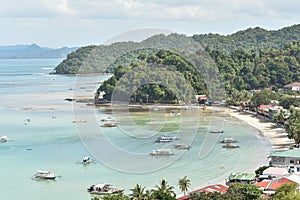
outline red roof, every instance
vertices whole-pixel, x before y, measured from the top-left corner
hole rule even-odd
[[[272,183],[269,187],[270,190],[274,190],[278,188],[283,184],[292,183],[296,183],[286,178],[280,178],[280,179],[272,181]]]
[[[265,105],[263,104],[259,106],[259,110],[260,109],[272,108],[272,105]]]
[[[268,180],[260,182],[259,182],[255,185],[261,188],[264,188],[264,190],[275,190],[281,186],[283,184],[291,183],[295,183],[295,182],[288,179],[284,177],[284,178],[277,179],[273,180]]]
[[[261,188],[262,188],[266,189],[269,184],[271,181],[272,180],[264,180],[266,181],[262,181],[255,184],[257,186]]]
[[[177,200],[189,200],[190,195],[189,194],[184,196],[183,196],[176,199]]]
[[[193,193],[207,192],[205,193],[213,192],[218,192],[222,194],[227,192],[228,188],[229,187],[221,184],[214,184],[216,185],[212,185],[201,188],[192,192]]]
[[[196,95],[196,98],[199,99],[207,99],[208,98],[207,95]]]

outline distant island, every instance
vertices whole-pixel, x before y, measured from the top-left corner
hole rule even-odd
[[[54,48],[41,47],[36,44],[32,44],[30,45],[20,45],[4,46],[0,46],[0,59],[29,59],[50,58],[63,58],[73,51],[74,51],[79,48],[75,47],[69,48],[70,47]]]

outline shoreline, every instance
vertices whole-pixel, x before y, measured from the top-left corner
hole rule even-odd
[[[262,117],[254,115],[249,113],[243,112],[239,112],[236,110],[230,108],[227,113],[229,115],[232,117],[242,121],[257,129],[262,135],[262,136],[266,137],[271,144],[274,151],[282,151],[287,150],[292,146],[294,145],[294,140],[288,138],[285,129],[267,120]]]

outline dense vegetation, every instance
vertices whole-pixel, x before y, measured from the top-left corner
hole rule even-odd
[[[257,52],[242,50],[237,50],[230,53],[226,53],[218,50],[209,50],[209,53],[216,62],[225,83],[227,91],[231,91],[233,88],[239,90],[263,89],[269,87],[280,88],[286,84],[300,80],[300,41],[295,41],[287,44],[284,48],[277,50],[272,49],[266,50],[261,49]]]
[[[228,103],[242,101],[246,99],[250,99],[251,94],[247,91],[254,89],[272,88],[276,90],[291,82],[300,81],[300,41],[296,41],[288,44],[282,49],[276,50],[272,49],[268,50],[262,50],[255,52],[243,50],[239,50],[227,53],[216,50],[207,50],[211,57],[215,62],[223,80],[228,96]],[[205,84],[210,78],[202,79],[198,69],[178,55],[173,54],[169,52],[161,50],[154,54],[153,53],[136,55],[140,62],[135,62],[127,67],[120,65],[115,69],[114,76],[102,84],[98,91],[105,91],[105,99],[110,100],[114,87],[117,83],[132,88],[136,86],[128,80],[134,80],[140,83],[148,77],[163,76],[170,77],[163,72],[167,70],[164,66],[171,66],[183,75],[184,79],[188,80],[194,90],[195,94],[210,94]],[[151,85],[148,84],[136,90],[137,88],[133,89],[133,97],[129,101],[136,102],[161,102],[168,103],[177,102],[174,95],[169,88],[163,89],[163,86]],[[127,73],[134,68],[146,64],[143,62],[161,64],[160,73],[148,69],[148,72],[141,70],[127,77],[125,81],[118,83],[123,75]],[[263,90],[262,94],[254,94],[253,101],[255,105],[267,104],[270,99],[275,100],[279,99],[275,94],[268,90]],[[179,82],[182,84],[177,84],[178,88],[177,94],[180,93],[181,86],[186,87],[179,75],[171,77],[171,83]],[[200,67],[210,70],[214,67],[207,63]],[[182,101],[189,98],[181,98]],[[127,88],[123,86],[123,91]]]
[[[96,46],[94,45],[81,48],[74,52],[70,55],[56,67],[56,73],[61,74],[90,73],[94,73],[106,71],[109,65],[116,59],[125,53],[136,49],[147,48],[152,48],[168,50],[172,48],[176,48],[184,46],[190,46],[191,49],[197,45],[228,53],[233,51],[242,49],[243,50],[256,52],[260,49],[279,49],[284,47],[284,45],[292,41],[300,40],[300,25],[295,25],[276,31],[269,31],[259,28],[249,29],[232,34],[233,35],[224,36],[216,34],[211,34],[195,35],[191,38],[184,35],[172,34],[167,36],[161,35],[157,35],[149,38],[139,43],[133,42],[120,42],[109,45],[102,45]],[[112,68],[107,70],[112,72]],[[195,41],[191,44],[191,40]]]
[[[213,97],[216,90],[220,90],[221,83],[215,80],[222,80],[227,93],[227,103],[232,104],[252,98],[248,90],[271,88],[276,91],[288,83],[300,81],[300,25],[295,25],[276,31],[269,31],[259,28],[249,29],[226,36],[214,34],[196,35],[192,37],[176,34],[153,36],[141,42],[121,42],[105,45],[83,47],[68,55],[66,59],[55,68],[56,73],[61,74],[94,73],[106,72],[115,73],[113,77],[103,83],[97,92],[104,91],[106,100],[111,100],[113,94],[120,97],[124,97],[126,101],[149,103],[159,102],[164,103],[176,103],[180,101],[189,101],[194,94],[207,94],[215,100]],[[268,100],[264,99],[254,98],[254,104],[259,104]],[[168,79],[160,83],[151,83],[165,78],[163,76]],[[201,50],[201,45],[207,47]],[[190,84],[192,88],[186,90]],[[216,68],[220,72],[215,72]],[[225,94],[220,95],[225,98]]]
[[[230,52],[241,49],[246,50],[258,51],[260,49],[279,49],[284,47],[288,42],[296,40],[300,40],[300,25],[293,25],[295,26],[288,27],[275,31],[269,31],[258,27],[254,28],[250,28],[246,30],[237,32],[231,35],[225,36],[217,34],[194,35],[193,38],[200,43],[205,47],[209,46],[211,48],[226,52]]]
[[[105,92],[104,99],[111,100],[113,93],[118,97],[118,100],[122,100],[123,96],[129,98],[124,100],[126,101],[150,103],[160,102],[165,103],[177,103],[179,100],[184,101],[192,100],[194,98],[194,94],[208,94],[208,91],[199,71],[195,67],[178,55],[175,54],[168,51],[159,50],[156,54],[151,53],[147,55],[141,53],[138,57],[140,61],[133,63],[127,67],[120,65],[115,68],[114,75],[100,86],[97,92],[103,91]],[[188,79],[189,83],[186,82]]]

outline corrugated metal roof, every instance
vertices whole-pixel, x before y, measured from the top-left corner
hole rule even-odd
[[[232,172],[228,177],[230,179],[246,180],[254,180],[256,175],[255,174],[241,173],[236,173]]]
[[[275,152],[271,153],[271,156],[285,157],[289,157],[300,158],[300,150],[285,150],[287,151]]]

